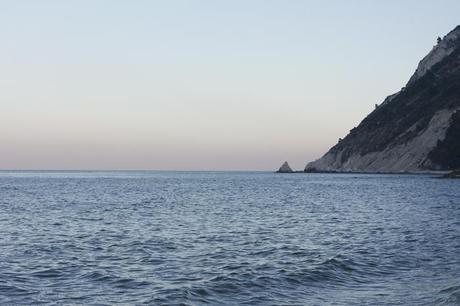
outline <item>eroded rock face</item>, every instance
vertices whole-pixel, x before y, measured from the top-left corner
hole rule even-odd
[[[289,165],[287,161],[285,162],[284,162],[277,172],[278,173],[293,173],[293,171]]]
[[[460,25],[447,35],[420,63],[416,71],[404,89],[388,98],[370,114],[342,140],[328,151],[323,157],[307,165],[304,171],[331,171],[398,172],[437,170],[450,170],[460,168]]]
[[[460,37],[459,25],[458,27],[445,36],[420,62],[413,76],[409,80],[408,84],[414,82],[425,75],[433,66],[440,62],[449,55],[455,51],[458,46],[458,41]]]

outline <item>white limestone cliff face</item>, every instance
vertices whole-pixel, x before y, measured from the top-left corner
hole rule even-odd
[[[345,163],[341,161],[343,152],[329,152],[321,158],[308,164],[305,169],[307,171],[311,170],[328,171],[359,172],[408,172],[417,171],[430,166],[430,162],[427,158],[430,151],[437,145],[438,141],[444,139],[446,131],[450,124],[452,116],[458,109],[446,109],[438,112],[434,115],[427,127],[409,142],[393,147],[387,147],[384,151],[368,153],[362,156],[359,154],[355,154],[349,157]],[[416,124],[409,129],[415,130]]]
[[[431,67],[443,60],[446,56],[450,55],[456,48],[456,44],[454,42],[460,38],[460,27],[458,27],[449,33],[420,61],[416,70],[412,77],[410,79],[408,83],[409,84],[420,78],[424,75],[429,71]]]
[[[460,25],[447,34],[420,62],[416,70],[404,88],[400,91],[387,97],[383,102],[343,139],[318,160],[308,163],[305,168],[306,172],[325,171],[364,172],[410,172],[445,169],[451,169],[459,166],[459,156],[456,139],[459,137],[460,89],[458,82],[460,78]]]

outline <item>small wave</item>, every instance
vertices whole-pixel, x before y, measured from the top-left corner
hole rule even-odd
[[[149,282],[145,281],[140,281],[130,278],[121,278],[117,280],[112,282],[112,285],[117,288],[124,289],[136,289],[136,290],[140,288],[149,286],[150,284]]]
[[[91,281],[97,282],[101,282],[110,281],[113,279],[112,277],[101,272],[95,271],[87,273],[86,273],[80,276],[80,278]]]
[[[46,270],[42,270],[31,273],[32,276],[40,278],[60,278],[64,276],[64,271],[63,271],[60,269],[44,269]]]
[[[116,288],[123,289],[137,289],[145,287],[150,285],[150,283],[146,281],[141,281],[131,278],[123,278],[118,276],[110,275],[106,273],[99,271],[93,271],[81,275],[79,278],[88,281],[98,283],[105,283]]]
[[[35,292],[15,286],[11,285],[0,285],[0,295],[4,295],[21,296],[29,294],[34,294]]]
[[[283,273],[286,281],[292,283],[304,284],[308,283],[312,285],[323,285],[327,284],[332,285],[336,285],[367,282],[369,278],[373,276],[386,274],[386,272],[377,269],[371,265],[364,263],[359,263],[344,256],[338,255],[313,266],[312,268],[304,269],[295,272]]]
[[[457,286],[452,286],[442,290],[438,293],[443,297],[440,297],[436,303],[438,305],[460,305],[460,285],[455,285]]]

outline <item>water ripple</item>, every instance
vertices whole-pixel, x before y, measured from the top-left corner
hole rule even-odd
[[[460,182],[434,179],[428,176],[366,175],[327,175],[315,174],[282,176],[265,173],[59,172],[0,172],[0,247],[0,304],[49,304],[53,305],[72,304],[129,305],[134,304],[171,305],[328,305],[460,305],[460,259]]]

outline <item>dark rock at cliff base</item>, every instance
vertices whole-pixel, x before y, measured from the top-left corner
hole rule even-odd
[[[460,170],[455,170],[457,171],[453,171],[444,175],[443,178],[449,178],[460,179]]]
[[[285,162],[284,162],[277,172],[278,173],[292,173],[294,172],[289,165],[287,161]]]
[[[368,115],[357,127],[352,129],[349,134],[335,145],[322,157],[306,166],[305,171],[312,172],[338,171],[343,172],[407,172],[447,170],[460,169],[460,25],[437,43],[425,58],[421,60],[416,71],[404,88],[395,94],[389,96]]]

